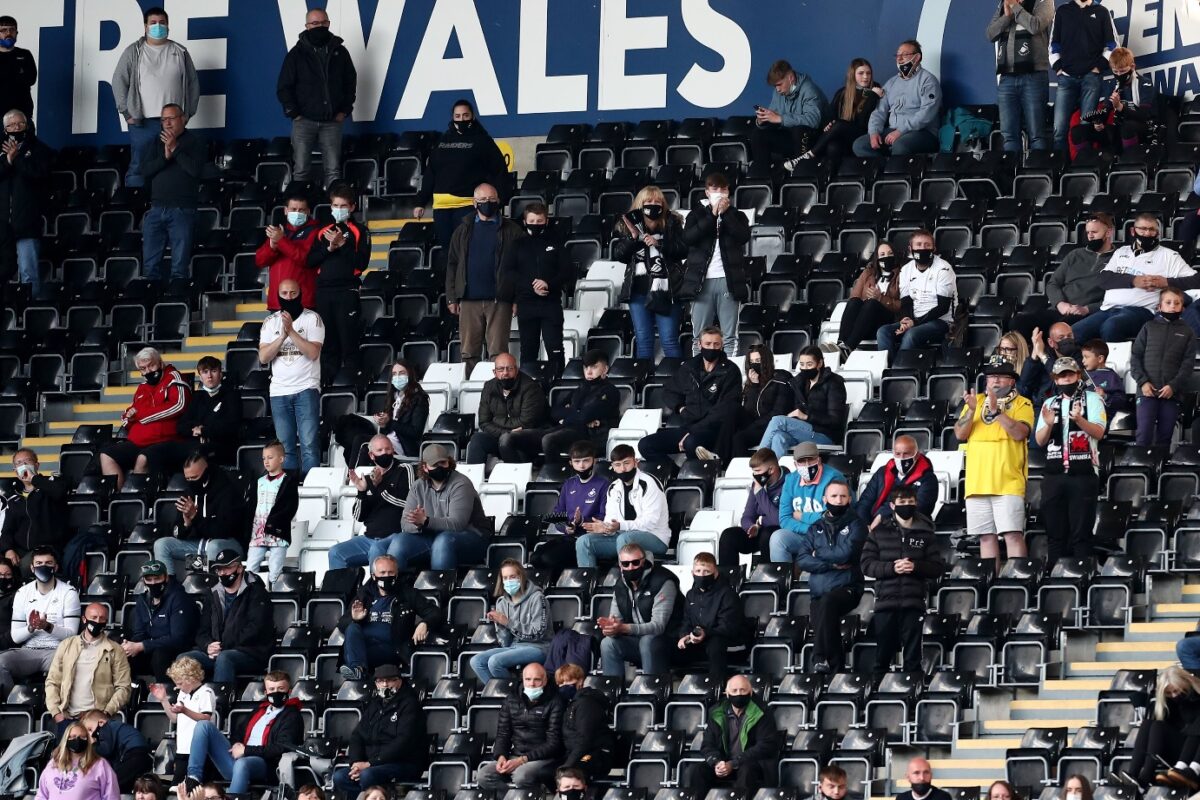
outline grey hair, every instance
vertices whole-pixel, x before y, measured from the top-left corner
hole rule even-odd
[[[28,125],[28,119],[25,113],[19,109],[13,109],[4,114],[3,119],[3,123],[6,127],[11,117],[12,118],[19,117]]]
[[[137,352],[134,357],[134,364],[146,362],[162,361],[161,353],[155,347],[145,347]]]
[[[372,562],[372,569],[374,569],[377,564],[382,561],[386,561],[391,562],[392,566],[399,571],[399,566],[398,559],[391,555],[386,553],[376,557]]]

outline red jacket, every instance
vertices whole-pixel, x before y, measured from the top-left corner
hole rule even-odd
[[[177,419],[185,410],[190,400],[190,389],[178,370],[169,364],[162,364],[163,374],[158,383],[153,385],[143,382],[137,389],[130,407],[136,411],[136,415],[128,426],[128,440],[139,447],[144,447],[162,442],[178,440]]]
[[[283,226],[285,233],[274,249],[269,240],[265,240],[256,251],[255,262],[259,268],[270,267],[267,301],[268,310],[279,311],[278,294],[279,284],[286,279],[297,280],[301,289],[301,300],[304,308],[315,309],[316,281],[318,270],[307,267],[306,262],[318,229],[318,223],[310,218],[303,226],[295,227],[285,222]]]

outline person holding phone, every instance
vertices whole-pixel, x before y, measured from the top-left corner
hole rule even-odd
[[[768,71],[766,81],[774,90],[768,108],[755,105],[755,127],[751,129],[751,155],[754,160],[764,163],[782,163],[790,171],[794,166],[798,157],[810,149],[825,116],[825,98],[816,84],[807,74],[797,73],[788,61],[781,59],[774,62]]]
[[[330,186],[329,195],[333,223],[320,229],[307,258],[307,267],[319,270],[316,282],[316,302],[317,310],[326,327],[325,341],[321,351],[321,375],[325,385],[331,384],[344,367],[351,376],[356,378],[359,365],[359,352],[363,331],[359,294],[361,283],[359,276],[369,267],[371,252],[371,235],[366,223],[351,218],[356,209],[356,192],[350,184],[342,182]]]
[[[222,468],[210,465],[207,457],[201,453],[194,453],[184,462],[183,473],[188,488],[175,500],[174,507],[177,515],[173,528],[173,535],[165,535],[155,541],[153,547],[155,558],[164,564],[168,575],[175,575],[175,561],[197,554],[204,545],[206,558],[212,560],[222,549],[245,553],[247,534],[243,521],[244,507],[241,490]]]

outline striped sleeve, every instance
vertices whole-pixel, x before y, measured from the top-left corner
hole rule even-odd
[[[183,412],[187,401],[187,386],[176,373],[178,379],[172,381],[168,390],[176,392],[176,401],[163,410],[140,419],[140,423],[149,423],[171,418]]]

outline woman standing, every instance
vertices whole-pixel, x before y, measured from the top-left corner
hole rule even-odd
[[[830,105],[836,117],[826,125],[810,151],[802,155],[801,159],[818,158],[831,160],[836,167],[844,153],[851,152],[853,141],[868,132],[868,121],[884,92],[883,88],[873,80],[873,69],[866,59],[854,58],[848,67],[844,86],[836,91]]]
[[[68,726],[51,759],[40,776],[36,800],[119,800],[120,794],[115,773],[107,761],[96,754],[93,745],[93,740],[82,723],[74,722]]]
[[[495,609],[487,613],[487,619],[495,624],[499,646],[477,654],[470,659],[471,667],[484,686],[493,678],[509,678],[512,667],[544,662],[553,631],[547,602],[540,588],[529,580],[521,563],[513,558],[502,562],[495,590],[496,601]]]
[[[629,304],[635,335],[637,359],[652,359],[655,354],[655,329],[661,339],[664,356],[671,358],[681,358],[683,354],[679,344],[680,310],[673,296],[682,274],[682,260],[687,256],[687,247],[683,239],[680,217],[668,208],[665,196],[657,186],[647,186],[638,193],[630,211],[618,218],[614,232],[618,240],[612,244],[612,259],[626,263],[627,268],[620,300]]]
[[[895,321],[900,309],[899,282],[895,255],[892,246],[886,242],[881,242],[876,249],[875,255],[859,275],[852,288],[840,321],[838,344],[846,353],[855,350],[865,338],[874,341],[878,327]]]

